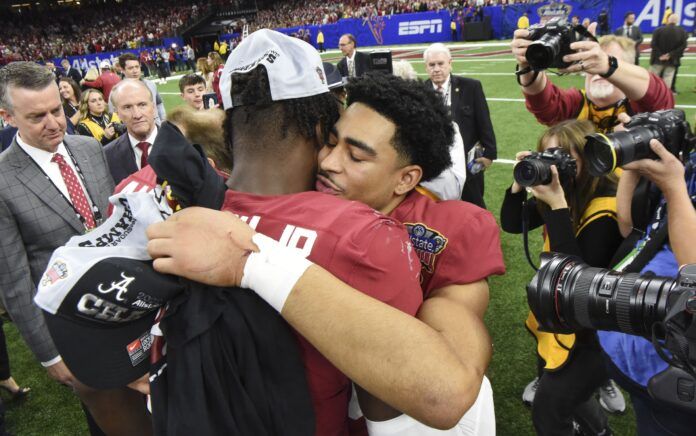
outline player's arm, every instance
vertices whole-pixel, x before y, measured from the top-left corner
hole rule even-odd
[[[418,311],[417,317],[438,332],[454,351],[462,364],[474,369],[476,378],[471,378],[468,388],[477,394],[484,374],[490,361],[492,352],[491,339],[483,320],[489,301],[489,288],[486,280],[482,280],[467,284],[450,285],[434,290]]]
[[[175,274],[204,283],[223,286],[237,286],[253,282],[250,287],[279,310],[285,319],[343,373],[370,393],[399,410],[432,427],[449,428],[455,425],[475,400],[477,392],[470,389],[471,380],[480,377],[472,365],[463,365],[443,338],[434,330],[419,320],[350,287],[319,266],[311,265],[295,281],[278,279],[298,258],[269,255],[268,259],[275,262],[272,269],[255,277],[246,276],[257,260],[248,253],[259,250],[252,241],[253,230],[230,213],[198,208],[189,208],[174,215],[165,222],[148,227],[148,251],[155,259],[154,266],[158,271]],[[253,283],[269,278],[290,286],[285,296],[266,295]]]

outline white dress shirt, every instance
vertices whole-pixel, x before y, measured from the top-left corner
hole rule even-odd
[[[48,152],[30,145],[23,141],[18,133],[16,136],[17,143],[37,164],[41,169],[69,202],[71,202],[71,200],[67,186],[60,171],[58,164],[50,161],[55,153]],[[88,200],[90,207],[93,207],[93,203],[75,166],[73,160],[70,156],[63,142],[61,142],[55,152],[61,154],[68,165],[73,171]]]
[[[156,124],[154,128],[148,137],[143,141],[138,140],[129,133],[128,134],[129,139],[130,143],[135,155],[136,165],[141,170],[141,164],[142,150],[136,146],[141,142],[147,142],[151,145],[148,148],[148,157],[151,152],[154,141],[157,135],[158,130]]]

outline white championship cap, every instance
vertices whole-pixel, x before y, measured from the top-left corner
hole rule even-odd
[[[259,65],[264,65],[268,75],[272,100],[276,101],[307,97],[329,92],[327,82],[320,55],[311,45],[303,41],[272,30],[260,29],[248,36],[231,53],[224,67],[220,83],[220,90],[225,111],[240,104],[234,105],[231,96],[231,80],[234,73],[248,73],[252,71]]]
[[[112,65],[111,64],[109,60],[102,60],[99,65],[99,67],[103,69],[104,68],[111,68]]]

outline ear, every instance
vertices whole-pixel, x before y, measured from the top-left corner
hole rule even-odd
[[[400,177],[398,183],[394,189],[394,194],[399,195],[405,195],[416,187],[420,181],[422,177],[422,168],[417,165],[409,165],[404,167],[400,171]]]
[[[0,116],[4,119],[5,123],[10,125],[13,127],[17,127],[14,121],[14,118],[10,112],[5,109],[1,108],[0,109]]]

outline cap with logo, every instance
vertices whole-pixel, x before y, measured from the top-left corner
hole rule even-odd
[[[269,29],[260,29],[246,37],[231,53],[223,70],[220,83],[220,89],[222,96],[224,109],[240,106],[240,102],[233,102],[231,94],[231,84],[232,74],[243,74],[251,72],[260,65],[264,65],[267,71],[272,100],[276,101],[307,97],[329,92],[320,54],[311,45],[303,41]]]
[[[145,230],[148,225],[162,220],[171,212],[159,189],[148,193],[131,193],[112,196],[109,201],[114,205],[114,212],[104,223],[87,234],[71,238],[67,244],[54,252],[40,281],[34,301],[43,309],[47,326],[57,349],[67,366],[79,381],[93,388],[106,389],[121,387],[145,374],[149,369],[149,350],[152,342],[150,331],[159,308],[184,290],[178,278],[158,273],[152,267],[151,259],[147,252]]]

